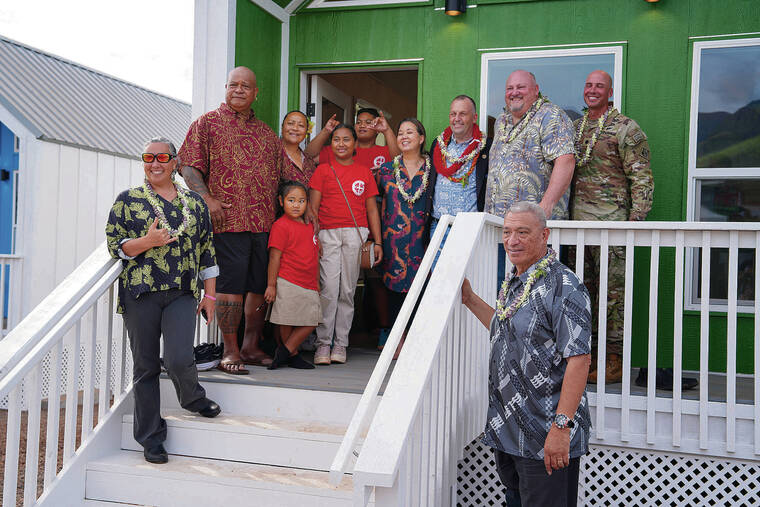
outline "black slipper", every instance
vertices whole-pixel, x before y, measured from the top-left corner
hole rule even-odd
[[[304,359],[300,355],[291,356],[290,363],[287,365],[293,368],[300,369],[314,369],[315,367],[313,364]]]
[[[270,371],[286,365],[291,362],[290,352],[284,345],[280,344],[275,351],[273,359],[271,364],[267,367]]]

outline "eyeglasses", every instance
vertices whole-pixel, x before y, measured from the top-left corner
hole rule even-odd
[[[376,119],[373,119],[369,120],[358,120],[356,121],[356,125],[362,125],[371,126],[376,123]]]
[[[161,163],[168,163],[172,159],[177,156],[169,153],[155,153],[157,154],[149,153],[143,153],[142,158],[143,162],[147,163],[151,163],[155,160]]]

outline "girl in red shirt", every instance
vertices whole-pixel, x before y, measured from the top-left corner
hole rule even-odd
[[[273,303],[269,319],[273,323],[279,325],[281,341],[276,350],[272,363],[267,369],[274,369],[285,365],[301,369],[313,369],[314,365],[299,356],[298,351],[300,345],[314,330],[321,320],[322,314],[318,284],[319,242],[314,232],[314,224],[306,223],[303,217],[308,205],[307,188],[299,181],[287,181],[279,186],[279,202],[285,214],[273,224],[269,236],[268,284],[264,296],[267,303]]]
[[[380,219],[375,197],[378,193],[374,178],[367,167],[353,163],[357,139],[357,135],[353,127],[341,124],[332,131],[331,146],[334,158],[318,166],[310,182],[310,197],[313,214],[318,217],[322,256],[320,260],[320,293],[323,309],[323,320],[317,328],[317,347],[314,364],[345,363],[348,338],[354,311],[354,294],[360,270],[360,253],[371,229],[374,238],[380,238]],[[381,262],[382,248],[379,242],[374,244],[376,262]]]

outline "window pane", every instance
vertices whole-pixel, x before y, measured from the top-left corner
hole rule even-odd
[[[728,265],[729,251],[725,248],[712,248],[710,256],[710,299],[713,304],[727,304],[728,290]],[[755,260],[754,249],[739,249],[738,257],[737,297],[739,305],[748,305],[754,303],[755,269]],[[702,253],[701,248],[695,256],[695,262],[697,277],[696,292],[697,304],[701,294],[701,269]]]
[[[598,55],[559,56],[528,58],[511,58],[488,61],[488,82],[487,113],[490,127],[503,111],[505,106],[505,84],[510,73],[516,70],[525,70],[533,73],[536,77],[541,93],[567,112],[572,121],[582,116],[585,105],[583,101],[583,89],[587,75],[594,70],[604,70],[614,78],[614,53]]]
[[[699,198],[696,220],[712,222],[753,222],[760,221],[760,179],[731,179],[727,180],[697,180],[697,194]],[[728,291],[728,264],[729,250],[724,248],[711,249],[710,268],[711,275],[710,284],[710,298],[715,303],[726,303]],[[740,304],[750,304],[754,301],[755,267],[755,255],[753,249],[738,249],[738,278],[737,295]],[[695,256],[697,269],[697,283],[696,292],[697,298],[701,297],[701,269],[701,251]]]
[[[701,56],[698,108],[697,149],[697,168],[733,168],[760,167],[760,63],[760,45],[735,47],[702,49]]]
[[[760,221],[760,179],[728,179],[726,180],[698,180],[697,185],[697,195],[699,199],[696,216],[696,221],[724,222],[728,221],[739,222],[755,222]]]

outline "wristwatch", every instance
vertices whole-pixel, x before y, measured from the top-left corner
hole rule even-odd
[[[575,424],[574,421],[564,414],[559,413],[555,415],[554,424],[560,429],[573,428]]]

